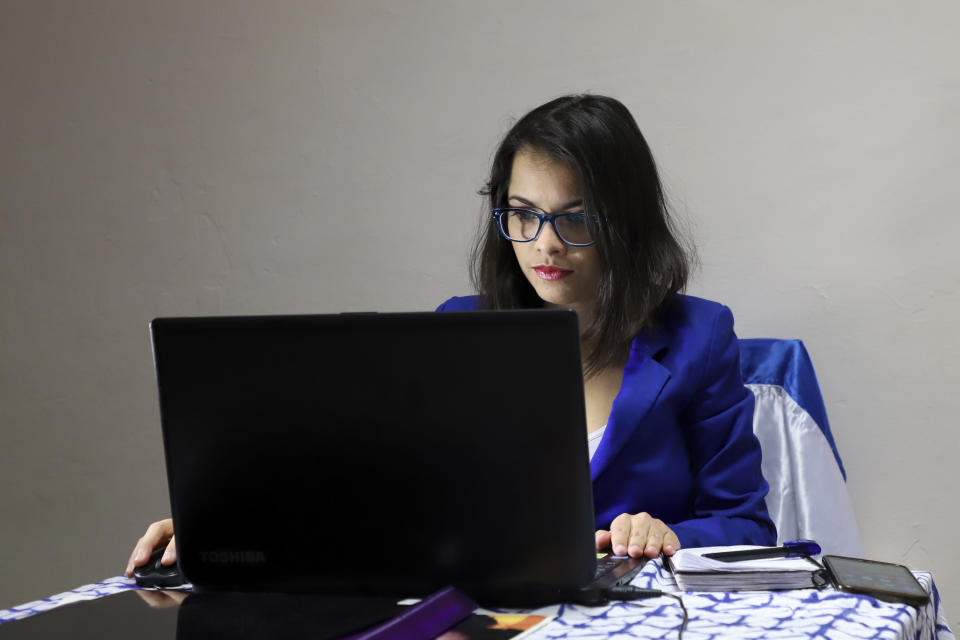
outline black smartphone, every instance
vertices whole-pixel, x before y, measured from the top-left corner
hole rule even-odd
[[[929,595],[907,567],[895,564],[826,554],[822,559],[833,583],[838,590],[869,595],[888,602],[904,603],[919,607],[929,603]]]

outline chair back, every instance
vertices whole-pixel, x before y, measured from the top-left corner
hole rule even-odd
[[[825,553],[853,556],[862,556],[859,532],[846,484],[845,470],[830,429],[823,400],[812,363],[801,340],[740,339],[740,365],[743,381],[756,397],[753,427],[762,449],[762,473],[771,487],[765,501],[777,529],[778,543],[799,538],[816,540]]]

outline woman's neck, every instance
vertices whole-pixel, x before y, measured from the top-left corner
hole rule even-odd
[[[593,320],[594,316],[594,306],[585,304],[576,304],[564,305],[544,302],[544,308],[557,309],[570,309],[577,313],[579,329],[582,337],[584,331],[590,324]],[[582,341],[581,346],[585,346]]]
[[[564,305],[545,303],[544,308],[561,309],[569,309],[575,311],[577,315],[581,342],[580,341],[582,365],[586,373],[587,367],[587,363],[597,346],[598,338],[594,336],[588,338],[584,336],[586,328],[593,322],[595,309],[593,305],[580,304]]]

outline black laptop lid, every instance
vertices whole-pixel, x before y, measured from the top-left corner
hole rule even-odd
[[[577,323],[573,311],[526,311],[156,319],[151,323],[169,484],[181,570],[199,588],[300,589],[423,594],[450,583],[478,592],[566,589],[589,583],[595,565],[592,504]]]

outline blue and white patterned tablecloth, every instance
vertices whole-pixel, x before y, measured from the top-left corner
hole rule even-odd
[[[689,622],[684,634],[685,640],[782,639],[822,638],[830,640],[865,639],[955,640],[942,609],[938,592],[929,573],[913,572],[932,597],[929,605],[919,609],[910,606],[885,603],[868,596],[849,595],[832,589],[727,593],[723,592],[679,592],[673,578],[659,561],[648,563],[633,582],[634,586],[661,590],[681,596],[689,614]],[[655,599],[615,603],[601,607],[562,605],[538,609],[535,613],[558,616],[555,620],[524,640],[610,638],[677,639],[682,617],[680,606],[674,598],[662,597]]]
[[[733,593],[679,592],[672,577],[659,561],[648,563],[632,584],[681,595],[690,616],[684,638],[690,640],[750,639],[754,638],[787,639],[819,638],[828,640],[863,639],[957,640],[948,626],[936,587],[929,572],[913,572],[931,595],[931,602],[922,608],[880,602],[873,597],[843,594],[831,589]],[[562,605],[537,609],[536,613],[557,616],[554,620],[531,635],[528,640],[614,638],[669,639],[677,637],[682,618],[679,604],[671,598],[664,597],[628,603],[621,602],[601,607]],[[131,579],[115,577],[0,612],[0,623],[16,620],[61,606],[138,588]]]
[[[4,610],[0,610],[0,624],[24,618],[63,606],[79,602],[96,599],[130,590],[142,590],[132,579],[121,576],[117,576],[95,583],[84,585],[68,591],[39,600],[27,603]]]

